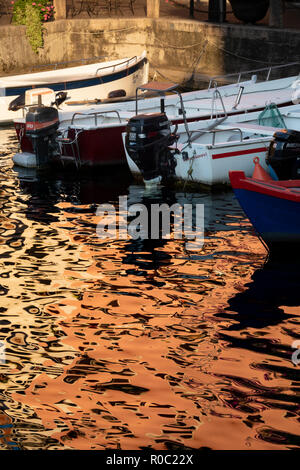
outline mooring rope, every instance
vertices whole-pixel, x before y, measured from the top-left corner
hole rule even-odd
[[[155,37],[155,41],[160,44],[164,48],[168,48],[176,50],[184,50],[193,48],[204,44],[205,47],[207,44],[210,44],[216,48],[224,53],[238,58],[246,61],[265,64],[266,61],[243,56],[220,46],[210,39],[207,38],[203,41],[187,45],[181,46],[176,45],[165,42]],[[76,34],[80,35],[84,34],[97,35],[102,34],[121,33],[134,30],[138,32],[138,28],[134,26],[131,27],[118,29],[105,30],[91,31],[72,31],[71,34]],[[270,64],[275,65],[284,65],[284,64],[272,61]],[[296,56],[295,61],[300,60],[300,58]],[[128,43],[132,46],[133,44]]]

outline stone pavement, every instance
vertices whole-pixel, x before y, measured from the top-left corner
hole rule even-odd
[[[160,0],[161,16],[174,16],[184,18],[189,18],[189,10],[190,0]],[[288,29],[292,28],[300,30],[300,3],[292,2],[284,2],[284,14],[283,27]],[[194,0],[194,19],[201,21],[208,21],[208,0]],[[236,24],[244,24],[233,15],[231,6],[228,0],[227,0],[226,7],[226,22]],[[269,12],[267,15],[260,21],[256,23],[256,25],[269,26]],[[144,0],[136,0],[136,3],[140,3]]]
[[[186,19],[190,18],[189,4],[190,0],[160,0],[160,17],[164,17]],[[291,28],[300,30],[300,2],[285,1],[284,4],[284,20],[283,27],[289,29]],[[194,0],[194,20],[208,22],[208,0]],[[77,5],[83,2],[83,4],[98,1],[96,0],[67,0],[68,18],[78,19],[81,18],[95,18],[96,16],[88,13],[85,9],[79,14],[72,16],[70,7],[72,3]],[[11,14],[7,14],[11,9],[11,0],[0,0],[0,25],[10,24],[11,20]],[[134,0],[133,4],[134,8],[134,17],[146,17],[146,0]],[[112,13],[112,16],[129,17],[133,16],[129,8],[125,8],[129,0],[117,0],[120,4],[120,9]],[[235,17],[232,12],[231,6],[228,0],[227,5],[226,23],[244,24]],[[268,12],[264,19],[255,24],[257,25],[269,26],[269,17]],[[108,17],[106,13],[101,13],[101,17]]]

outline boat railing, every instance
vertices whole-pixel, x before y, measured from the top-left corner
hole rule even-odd
[[[216,134],[219,132],[224,132],[224,130],[220,129],[213,129],[211,132],[213,133],[212,138],[212,146],[216,145],[215,144]],[[241,129],[237,127],[236,128],[232,128],[229,130],[235,132],[237,131],[239,133],[240,137],[240,142],[244,141],[243,140],[243,134]]]
[[[73,125],[76,116],[83,116],[87,118],[92,117],[94,117],[95,121],[95,125],[99,124],[98,123],[98,117],[102,116],[102,115],[111,113],[116,114],[118,118],[120,123],[122,122],[119,112],[116,110],[111,110],[107,111],[100,111],[96,112],[86,113],[77,112],[73,114],[71,121],[71,125]]]
[[[117,64],[106,66],[100,67],[96,70],[95,74],[97,77],[98,72],[101,71],[112,68],[112,72],[115,72],[116,68],[125,64],[125,67],[128,67],[131,61],[133,61],[133,63],[137,62],[137,56],[134,56],[129,59],[124,60],[126,61],[118,62]]]
[[[69,138],[69,128],[68,130],[67,128],[62,131],[60,136],[57,139],[58,145],[59,143],[60,153],[61,157],[65,158],[67,156],[63,154],[63,149],[67,147],[71,148],[72,155],[72,159],[73,158],[77,168],[81,166],[81,162],[80,151],[78,143],[78,136],[84,131],[81,129],[76,129],[73,138]]]
[[[152,92],[160,96],[160,112],[165,114],[165,97],[167,93],[174,93],[178,96],[180,103],[180,107],[186,134],[188,139],[188,145],[190,146],[191,143],[190,138],[190,133],[187,119],[186,112],[183,100],[181,93],[177,90],[178,84],[171,82],[155,82],[153,81],[141,86],[136,88],[136,97],[135,114],[138,115],[138,91],[147,92]]]
[[[292,63],[278,65],[262,68],[244,71],[240,72],[236,72],[231,74],[226,74],[212,77],[209,82],[208,90],[209,89],[213,87],[218,86],[218,81],[220,81],[220,79],[224,79],[228,80],[228,79],[233,77],[237,77],[237,80],[233,83],[239,84],[241,80],[242,76],[249,75],[253,75],[258,73],[259,72],[266,72],[266,76],[265,81],[269,81],[272,71],[288,67],[291,67],[297,65],[298,65],[300,69],[300,62],[290,62]]]
[[[236,100],[232,109],[236,109],[239,104],[241,100],[242,95],[244,90],[244,86],[240,86],[236,97]]]
[[[216,87],[215,89],[212,97],[212,101],[211,114],[210,119],[213,119],[215,115],[216,120],[217,119],[221,117],[221,115],[217,109],[216,107],[216,103],[218,99],[219,99],[222,106],[224,116],[222,117],[227,118],[227,114],[223,100],[222,96],[220,92]]]
[[[211,145],[213,146],[215,145],[216,135],[216,134],[220,132],[229,131],[238,132],[240,136],[240,138],[239,142],[242,142],[243,140],[243,133],[241,129],[237,127],[231,127],[233,128],[225,129],[201,129],[201,131],[197,130],[193,131],[191,131],[191,134],[197,134],[197,138],[198,137],[204,134],[212,134],[212,138]],[[192,141],[194,141],[193,136],[192,137]]]

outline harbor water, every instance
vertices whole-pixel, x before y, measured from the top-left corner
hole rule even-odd
[[[0,130],[0,208],[0,450],[141,450],[146,449],[165,450],[192,449],[283,450],[299,448],[299,368],[295,343],[299,338],[300,300],[298,266],[267,261],[267,252],[257,237],[230,190],[214,192],[188,192],[163,188],[148,194],[142,185],[135,184],[125,168],[99,174],[38,174],[13,167],[12,155],[18,150],[13,128]],[[97,207],[104,202],[117,206],[119,196],[127,196],[130,203],[204,204],[205,226],[205,244],[199,251],[187,251],[184,239],[115,239],[108,242],[97,236]]]

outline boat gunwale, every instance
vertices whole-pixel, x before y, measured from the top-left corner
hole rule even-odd
[[[234,190],[243,190],[257,193],[276,198],[283,199],[295,202],[300,202],[300,180],[270,181],[264,181],[254,178],[246,177],[244,171],[229,171],[229,175],[232,186]]]

